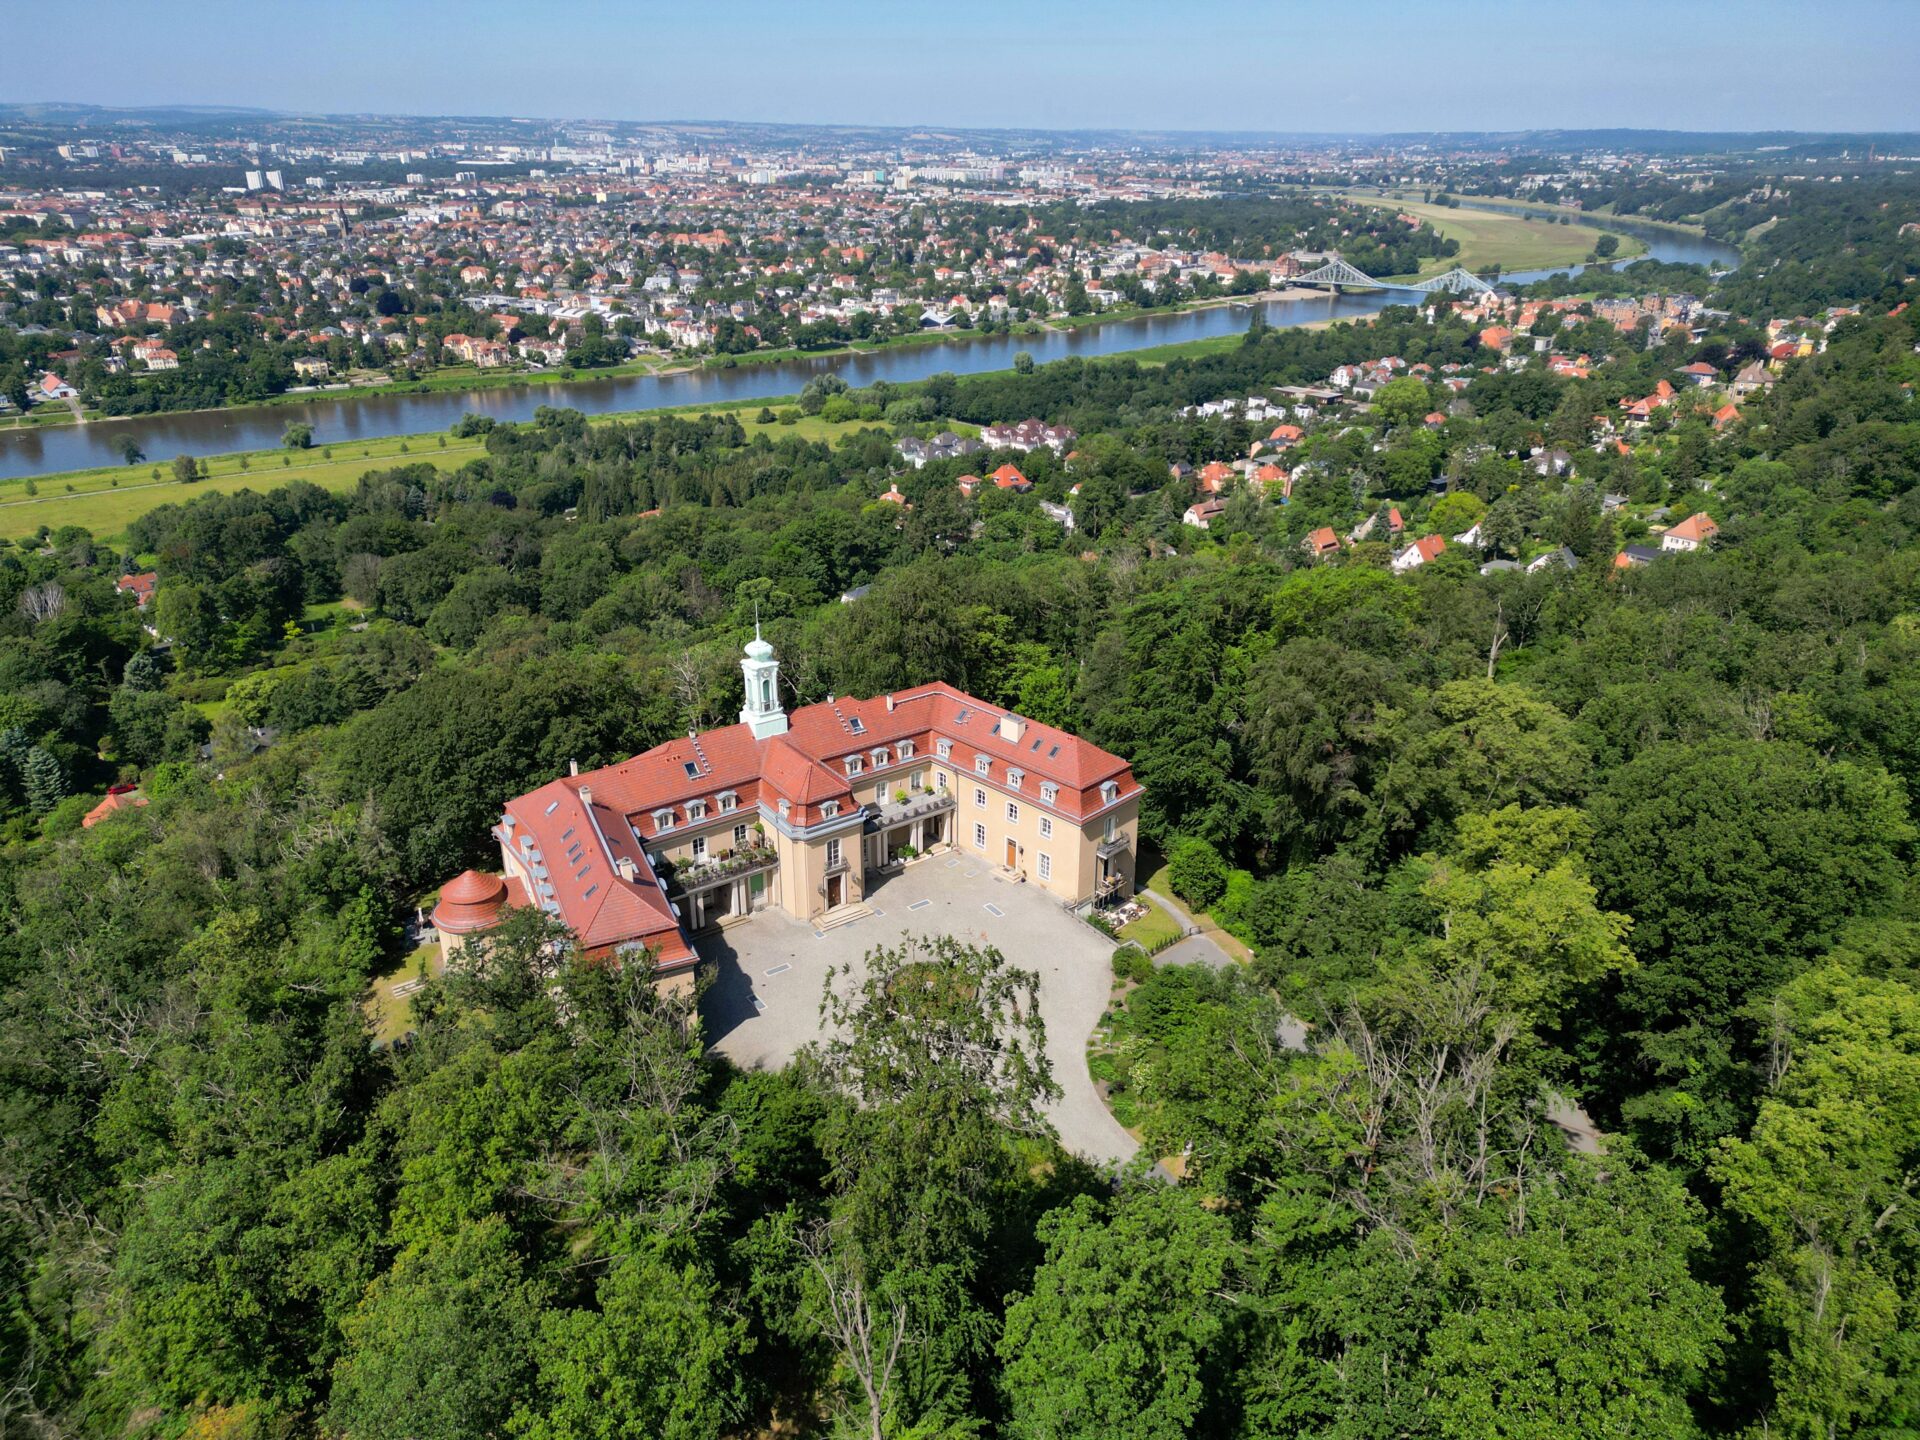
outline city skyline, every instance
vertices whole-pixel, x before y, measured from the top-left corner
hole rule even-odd
[[[1431,9],[1396,0],[1369,0],[1337,10],[1203,0],[1174,14],[1133,0],[1101,8],[1034,8],[983,0],[961,25],[933,11],[853,0],[827,20],[808,20],[759,0],[697,14],[639,5],[590,4],[558,17],[489,0],[457,6],[430,0],[398,18],[378,0],[348,0],[322,14],[217,1],[185,11],[112,1],[79,6],[80,23],[36,37],[39,101],[129,107],[209,104],[324,114],[371,113],[965,128],[1351,134],[1607,128],[1845,133],[1920,128],[1920,103],[1902,80],[1914,46],[1860,41],[1914,34],[1912,9],[1889,0],[1861,0],[1816,11],[1784,0],[1700,4],[1685,12],[1629,0],[1604,13],[1486,0],[1454,5],[1438,24]],[[168,52],[193,56],[192,72],[153,62]],[[1477,73],[1498,74],[1498,83],[1461,83]]]

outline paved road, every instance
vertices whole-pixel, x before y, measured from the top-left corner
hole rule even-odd
[[[701,1005],[712,1047],[745,1068],[778,1068],[821,1032],[819,1008],[826,966],[857,962],[874,947],[891,947],[908,935],[950,934],[967,942],[994,945],[1014,964],[1040,975],[1040,1006],[1054,1078],[1064,1094],[1048,1111],[1064,1146],[1097,1162],[1116,1163],[1132,1159],[1139,1147],[1104,1105],[1086,1066],[1086,1041],[1106,1008],[1112,982],[1110,941],[1064,912],[1057,901],[1038,889],[1000,878],[989,865],[962,852],[931,855],[884,883],[867,898],[875,915],[823,934],[772,909],[698,942],[703,955],[718,964],[717,977]]]

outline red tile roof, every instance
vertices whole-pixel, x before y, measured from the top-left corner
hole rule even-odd
[[[547,870],[537,900],[563,919],[591,954],[641,941],[657,949],[663,970],[689,964],[693,958],[644,851],[647,843],[738,814],[743,820],[776,813],[783,799],[795,824],[817,823],[821,804],[835,799],[854,814],[845,758],[861,756],[863,776],[874,774],[873,750],[886,749],[885,767],[935,759],[939,740],[951,741],[950,762],[959,772],[973,774],[977,757],[988,759],[990,778],[1003,782],[1007,768],[1024,771],[1034,804],[1078,823],[1139,792],[1126,761],[1070,733],[1028,720],[1016,740],[1000,733],[1003,710],[937,682],[872,700],[838,699],[792,711],[787,733],[759,741],[744,723],[671,740],[609,767],[556,780],[508,802],[496,837],[524,861],[536,852]],[[1053,800],[1042,800],[1038,785],[1050,781],[1059,787]],[[901,762],[898,745],[908,739],[915,747],[912,759]],[[694,820],[687,806],[704,800],[705,816]],[[721,810],[721,795],[731,792],[735,810]],[[672,823],[663,831],[655,817],[669,810]],[[1105,781],[1116,786],[1112,802],[1100,792]]]

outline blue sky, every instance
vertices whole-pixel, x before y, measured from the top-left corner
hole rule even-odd
[[[924,125],[1341,131],[1616,127],[1707,129],[1920,129],[1920,0],[1272,0],[1104,0],[1094,3],[1000,0],[839,0],[829,7],[796,0],[585,0],[319,0],[69,0],[54,18],[23,0],[0,0],[0,27],[18,46],[2,98],[123,104],[224,103],[307,110]]]

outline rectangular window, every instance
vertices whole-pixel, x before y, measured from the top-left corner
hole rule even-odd
[[[845,771],[848,776],[855,776],[860,774],[863,768],[861,759],[856,756],[845,758]]]
[[[990,771],[991,761],[990,757],[984,756],[976,756],[975,765],[976,772],[982,775],[987,775]]]
[[[705,837],[695,837],[692,842],[692,857],[697,862],[706,860],[707,855],[707,841]]]
[[[744,824],[739,824],[734,827],[733,834],[733,841],[736,848],[742,847],[747,843],[748,827]]]
[[[939,758],[950,758],[952,749],[952,742],[944,737],[936,740],[936,753]]]
[[[903,760],[913,758],[915,751],[915,743],[910,740],[904,740],[899,742],[896,748],[899,758]]]
[[[1008,802],[1006,806],[1006,817],[1009,823],[1018,823],[1019,819],[1019,809],[1016,803]]]
[[[702,800],[690,801],[687,807],[690,821],[704,819],[706,815],[706,803]]]
[[[653,816],[655,829],[660,830],[670,829],[674,822],[674,815],[672,809],[663,809],[655,811]]]
[[[949,776],[945,771],[936,772],[936,789],[944,794],[949,788]]]
[[[987,830],[984,823],[976,823],[974,830],[974,843],[977,849],[985,850],[987,842]]]
[[[977,808],[984,808],[987,802],[986,797],[986,793],[984,789],[976,787],[974,794],[974,803]]]
[[[826,850],[826,861],[829,868],[837,866],[841,863],[842,854],[841,841],[837,838],[828,840]]]
[[[1017,790],[1021,788],[1024,772],[1018,769],[1010,769],[1007,774],[1007,784],[1009,788]]]
[[[737,796],[732,792],[724,792],[719,798],[720,808],[723,813],[728,813],[734,810],[737,804]]]
[[[1039,834],[1042,839],[1050,839],[1053,835],[1053,822],[1051,817],[1042,816],[1039,821]]]
[[[1108,843],[1116,839],[1117,829],[1117,823],[1114,817],[1110,816],[1105,820],[1104,839]]]
[[[909,783],[911,791],[918,792],[924,790],[925,786],[924,772],[916,771],[910,775]]]
[[[835,818],[839,813],[839,801],[830,800],[823,803],[821,809],[823,818]]]
[[[1045,852],[1038,855],[1038,877],[1042,882],[1051,880],[1051,856]]]
[[[1052,782],[1043,782],[1040,791],[1042,800],[1048,803],[1053,803],[1057,800],[1058,786]]]

